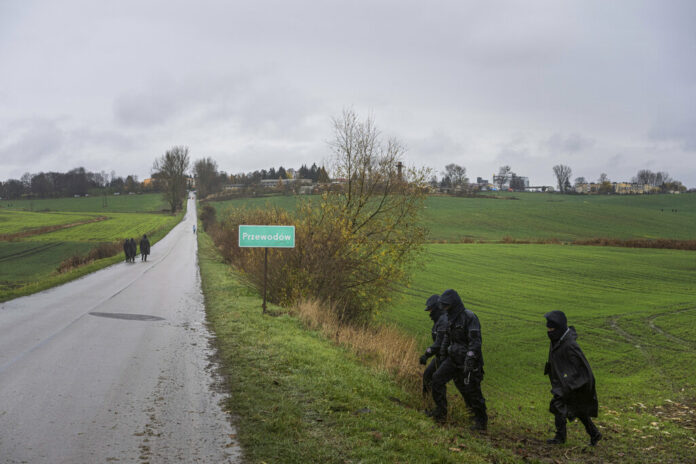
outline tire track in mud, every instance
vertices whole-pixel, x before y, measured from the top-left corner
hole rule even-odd
[[[692,307],[675,311],[659,313],[650,316],[646,318],[646,322],[653,331],[661,335],[667,339],[690,349],[696,349],[696,343],[692,341],[683,339],[671,333],[655,324],[655,319],[665,316],[673,315],[696,310],[696,307]]]
[[[621,337],[627,342],[639,351],[646,361],[646,365],[650,366],[659,373],[659,375],[669,383],[670,387],[674,390],[675,386],[671,379],[660,365],[655,358],[645,346],[639,338],[634,336],[619,326],[618,322],[619,317],[614,316],[609,319],[610,327]],[[644,344],[649,346],[649,342]]]

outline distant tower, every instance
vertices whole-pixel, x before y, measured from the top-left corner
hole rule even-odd
[[[403,180],[402,175],[402,171],[403,165],[401,161],[399,161],[396,167],[397,167],[398,173],[398,180],[401,181]]]

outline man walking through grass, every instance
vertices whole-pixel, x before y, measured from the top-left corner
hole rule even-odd
[[[436,408],[429,414],[441,423],[446,420],[447,412],[447,404],[446,385],[451,379],[463,397],[468,408],[472,413],[475,421],[470,429],[481,431],[486,430],[488,418],[486,410],[486,404],[481,389],[481,383],[483,379],[483,360],[481,347],[482,343],[480,322],[473,312],[465,308],[456,290],[448,289],[439,298],[439,305],[447,314],[448,323],[443,343],[440,349],[447,357],[438,368],[432,379],[432,390]]]
[[[437,369],[444,359],[444,354],[440,350],[447,328],[447,316],[445,311],[438,305],[439,295],[432,295],[426,302],[426,306],[425,311],[429,312],[429,316],[433,322],[433,326],[431,330],[431,335],[433,343],[419,359],[421,365],[426,365],[430,357],[434,356],[433,360],[428,364],[423,374],[423,386],[422,391],[424,397],[430,393],[432,386],[432,378]]]
[[[595,386],[595,380],[590,366],[582,351],[576,341],[577,335],[574,327],[568,327],[566,315],[561,311],[552,311],[544,315],[547,321],[547,333],[550,340],[549,355],[544,374],[549,376],[552,388],[553,397],[550,403],[550,412],[554,414],[556,431],[555,436],[547,441],[548,444],[563,444],[566,440],[566,420],[570,422],[577,418],[582,422],[590,438],[590,445],[595,446],[602,436],[590,417],[597,417],[598,409],[598,403]]]

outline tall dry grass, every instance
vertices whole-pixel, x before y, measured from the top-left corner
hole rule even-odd
[[[92,249],[85,255],[76,254],[62,261],[57,268],[57,273],[64,273],[76,268],[89,264],[97,260],[117,255],[122,251],[122,244],[119,242],[109,242],[105,243],[102,243]]]
[[[420,354],[416,340],[394,327],[382,325],[378,326],[345,324],[341,322],[335,310],[331,310],[315,300],[306,300],[298,303],[292,308],[292,312],[309,329],[318,331],[335,343],[348,349],[366,363],[377,369],[388,373],[393,376],[408,390],[413,393],[420,392],[421,387],[423,367],[418,364],[418,358]]]

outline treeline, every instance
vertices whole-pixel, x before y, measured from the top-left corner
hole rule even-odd
[[[26,173],[19,179],[10,179],[4,182],[0,182],[0,198],[6,199],[33,198],[52,198],[101,193],[106,190],[110,192],[131,192],[138,193],[144,190],[152,190],[155,186],[145,187],[135,175],[129,175],[125,178],[117,176],[113,171],[110,175],[105,172],[92,172],[85,170],[82,166],[66,172],[52,172]]]
[[[320,182],[329,182],[330,178],[324,166],[319,167],[314,163],[308,168],[304,163],[297,171],[290,169],[286,170],[282,165],[277,170],[273,167],[267,170],[263,169],[247,173],[239,173],[230,176],[230,183],[248,185],[257,184],[262,180],[293,179],[291,178],[310,179],[313,183]]]

